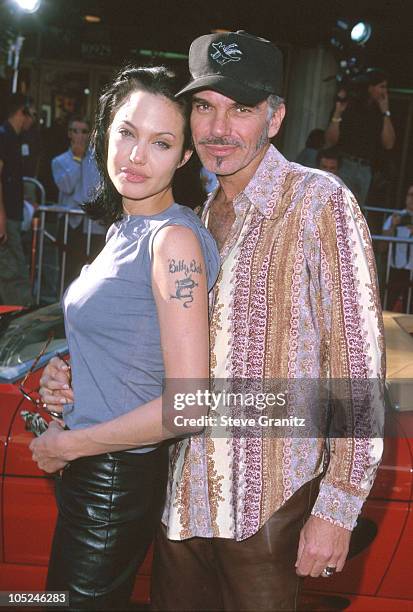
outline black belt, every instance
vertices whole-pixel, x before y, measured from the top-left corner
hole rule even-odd
[[[370,166],[371,164],[370,160],[363,158],[346,154],[345,155],[344,153],[343,158],[360,164],[361,165]]]

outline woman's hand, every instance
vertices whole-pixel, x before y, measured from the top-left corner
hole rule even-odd
[[[38,468],[48,473],[53,473],[62,469],[69,463],[63,455],[62,446],[62,436],[67,436],[67,432],[64,431],[63,426],[57,422],[52,421],[49,425],[47,431],[40,436],[32,441],[29,447],[32,452],[32,459],[38,464]]]
[[[72,388],[70,386],[71,379],[70,366],[64,361],[57,357],[53,357],[47,365],[40,380],[40,385],[39,394],[47,409],[57,412],[62,412],[63,405],[74,402],[74,396]]]

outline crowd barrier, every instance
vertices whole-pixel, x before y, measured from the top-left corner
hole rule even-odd
[[[64,291],[64,282],[66,266],[69,220],[71,216],[85,216],[84,211],[77,209],[67,209],[55,204],[49,205],[44,205],[44,189],[42,203],[37,209],[38,214],[35,218],[33,224],[32,258],[31,272],[36,304],[40,304],[42,295],[42,276],[44,268],[44,252],[46,239],[59,248],[61,253],[57,299],[61,299]],[[384,289],[382,303],[383,309],[387,308],[388,291],[390,272],[392,265],[394,246],[399,243],[408,244],[413,244],[413,239],[405,239],[377,234],[372,234],[373,243],[383,242],[388,244],[386,266],[384,276]],[[60,244],[58,236],[51,233],[46,227],[46,215],[55,215],[59,220],[59,224],[63,224],[63,238]],[[365,206],[363,210],[367,218],[370,212],[381,213],[384,220],[389,214],[400,213],[399,209]],[[91,246],[92,222],[89,218],[86,227],[86,241],[85,260],[89,259]],[[411,269],[406,312],[410,312],[412,297],[413,271]],[[53,224],[57,228],[57,222]],[[37,186],[43,187],[39,183]]]
[[[86,216],[82,210],[78,209],[68,209],[55,204],[49,205],[42,205],[37,208],[37,213],[39,214],[37,228],[33,228],[36,235],[34,239],[37,249],[37,265],[36,280],[34,288],[35,294],[35,300],[38,305],[41,301],[42,278],[44,263],[44,258],[45,240],[49,241],[59,248],[61,254],[59,276],[58,300],[60,300],[63,294],[65,288],[64,283],[67,259],[67,251],[69,227],[69,220],[71,216]],[[60,243],[58,234],[54,235],[46,228],[46,216],[56,215],[56,223],[53,224],[57,229],[59,225],[63,224],[63,237]],[[92,224],[92,220],[87,217],[86,232],[86,239],[85,260],[89,260],[91,247]]]

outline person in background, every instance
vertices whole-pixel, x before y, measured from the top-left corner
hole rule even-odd
[[[361,207],[365,205],[372,177],[372,167],[376,160],[377,154],[380,149],[391,150],[395,143],[395,132],[392,124],[389,106],[387,76],[379,69],[369,69],[363,75],[353,82],[350,91],[342,88],[338,92],[334,110],[325,134],[326,146],[338,146],[342,154],[342,163],[340,171],[340,176],[347,186],[353,193]]]
[[[413,268],[413,244],[403,243],[393,244],[393,253],[389,281],[387,302],[386,309],[393,310],[398,302],[397,309],[406,312],[407,306],[408,292],[410,284],[410,275]],[[406,196],[405,208],[399,212],[388,217],[383,225],[383,235],[388,236],[393,236],[405,239],[412,239],[413,235],[413,184],[409,186]]]
[[[68,128],[68,135],[70,142],[69,150],[54,158],[51,163],[53,178],[59,190],[58,204],[67,209],[76,209],[80,210],[82,205],[92,199],[99,184],[100,179],[93,153],[89,147],[90,125],[85,119],[75,117],[70,120]],[[82,267],[87,261],[86,249],[87,245],[87,235],[89,220],[80,215],[70,215],[68,230],[66,257],[65,286],[78,276]],[[90,261],[100,252],[104,245],[106,230],[101,224],[92,223],[91,247],[89,257]],[[63,245],[64,229],[64,218],[62,217],[59,223],[59,244]]]
[[[320,149],[317,154],[316,163],[317,168],[331,173],[338,176],[341,163],[341,155],[336,147],[332,147],[324,149]]]
[[[317,156],[318,152],[324,145],[324,130],[317,128],[311,131],[308,136],[306,142],[305,147],[298,155],[295,161],[300,164],[308,167],[315,168],[317,167]]]
[[[21,143],[21,133],[30,129],[34,122],[36,113],[32,100],[23,94],[13,94],[9,100],[7,120],[0,127],[0,303],[14,305],[31,305],[32,298],[27,265],[25,259],[21,237],[21,226],[23,218],[24,195],[23,176],[23,163]]]

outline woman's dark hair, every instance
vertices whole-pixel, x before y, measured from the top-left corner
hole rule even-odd
[[[189,122],[189,105],[185,97],[175,98],[174,94],[178,91],[180,86],[174,73],[164,66],[148,67],[138,67],[128,66],[120,71],[112,83],[107,86],[99,100],[95,125],[92,135],[91,141],[101,179],[100,185],[97,189],[95,199],[82,207],[91,219],[98,219],[106,224],[110,224],[122,218],[123,213],[122,204],[122,197],[115,188],[108,174],[107,167],[108,135],[115,114],[134,91],[145,91],[152,94],[163,96],[175,104],[184,118],[184,144],[182,154],[188,149],[192,149],[192,143]]]

